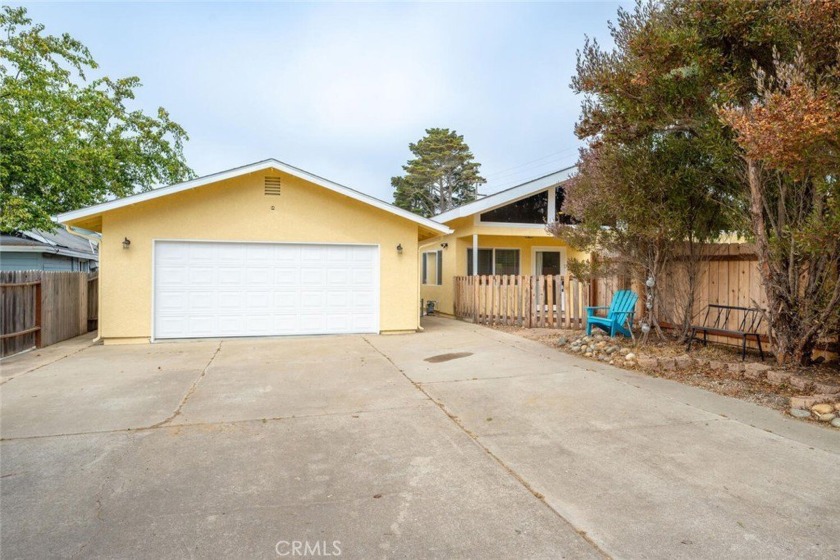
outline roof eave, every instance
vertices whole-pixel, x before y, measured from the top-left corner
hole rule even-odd
[[[196,188],[247,174],[272,168],[336,192],[404,218],[442,234],[452,233],[449,228],[436,221],[422,217],[378,199],[290,165],[275,159],[268,159],[255,163],[149,191],[57,215],[53,218],[60,223],[69,223],[127,206]]]

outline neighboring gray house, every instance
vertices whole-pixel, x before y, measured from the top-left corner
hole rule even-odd
[[[89,240],[72,234],[57,226],[56,230],[49,232],[39,230],[21,231],[9,234],[0,234],[0,271],[33,270],[56,271],[92,271],[98,269],[98,243],[95,237]]]

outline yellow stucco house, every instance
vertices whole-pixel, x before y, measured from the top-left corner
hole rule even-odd
[[[572,166],[485,197],[433,217],[435,221],[450,228],[452,232],[438,235],[420,242],[421,295],[424,302],[433,302],[435,311],[447,315],[454,315],[455,277],[473,275],[566,275],[566,265],[569,258],[588,259],[589,254],[577,252],[546,231],[546,223],[569,218],[560,212],[564,194],[563,185],[576,171]]]
[[[427,219],[277,160],[271,159],[60,215],[56,218],[67,227],[102,233],[100,260],[100,337],[107,343],[131,343],[180,338],[398,332],[418,330],[420,317],[420,278],[418,245],[453,232],[445,223]]]

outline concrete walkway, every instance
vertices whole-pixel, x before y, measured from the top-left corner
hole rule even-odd
[[[333,552],[335,540],[345,558],[834,558],[840,553],[840,433],[783,417],[776,412],[686,386],[575,358],[528,340],[460,322],[430,318],[423,333],[401,336],[356,336],[183,342],[135,346],[85,346],[48,359],[22,357],[0,387],[0,546],[4,558],[130,557],[135,558],[276,558],[298,541]]]
[[[378,338],[372,342],[487,451],[536,495],[610,556],[620,558],[837,558],[840,554],[840,432],[787,418],[774,411],[666,380],[652,378],[565,354],[529,340],[477,326],[441,319],[427,320],[427,332],[408,345],[395,338]],[[472,352],[470,356],[440,362],[424,360],[437,354]]]

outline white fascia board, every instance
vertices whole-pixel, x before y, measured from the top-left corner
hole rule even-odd
[[[544,190],[557,186],[571,177],[576,171],[577,167],[573,166],[510,188],[469,203],[432,217],[433,220],[443,223],[459,218],[470,216],[480,212],[485,212],[527,197]]]
[[[452,233],[451,229],[435,221],[420,216],[365,194],[274,159],[269,159],[244,166],[164,187],[95,205],[85,208],[60,214],[54,217],[58,222],[62,223],[99,214],[105,212],[184,191],[197,188],[236,177],[272,168],[299,178],[404,218],[437,232],[444,234]]]

